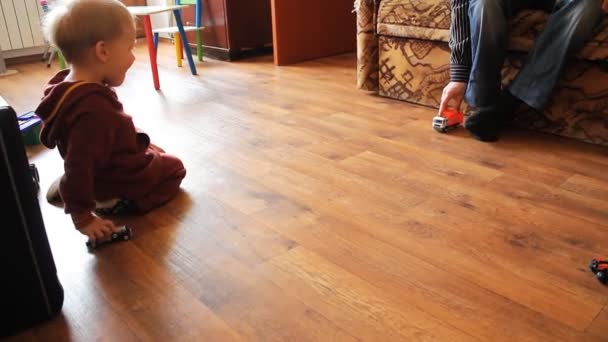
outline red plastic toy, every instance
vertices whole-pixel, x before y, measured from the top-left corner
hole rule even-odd
[[[442,114],[437,116],[433,118],[433,129],[441,133],[445,133],[461,125],[464,121],[464,113],[453,109],[448,109],[444,111],[443,110]]]

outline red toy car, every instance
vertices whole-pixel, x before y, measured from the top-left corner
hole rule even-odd
[[[442,114],[437,116],[433,118],[433,129],[439,132],[444,133],[453,129],[461,125],[464,121],[464,113],[453,109],[448,109],[444,111],[443,110]]]

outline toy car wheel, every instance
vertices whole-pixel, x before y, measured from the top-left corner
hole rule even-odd
[[[593,272],[594,272],[597,266],[597,261],[594,259],[592,259],[589,264],[589,269]]]
[[[608,273],[605,271],[599,271],[601,272],[597,272],[596,275],[597,279],[601,282],[604,283],[608,282]]]

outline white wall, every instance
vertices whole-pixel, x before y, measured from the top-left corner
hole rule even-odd
[[[172,17],[172,12],[167,12],[163,13],[156,14],[151,16],[151,20],[153,28],[159,28],[171,26],[174,26],[173,21],[174,21]],[[175,4],[175,0],[147,0],[147,5],[151,6],[158,5]],[[164,33],[159,36],[168,38],[170,35]]]

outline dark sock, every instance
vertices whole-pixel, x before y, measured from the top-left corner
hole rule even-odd
[[[486,142],[496,141],[499,137],[507,123],[513,119],[515,112],[522,103],[522,101],[505,88],[493,105],[473,111],[465,122],[464,127],[477,139]]]
[[[501,94],[498,103],[499,109],[503,112],[503,116],[505,123],[513,119],[514,115],[517,110],[523,103],[521,100],[511,93],[508,89],[504,89]]]
[[[464,126],[471,134],[475,138],[481,141],[488,142],[496,141],[498,138],[504,126],[500,111],[496,111],[496,107],[486,107],[473,111],[465,121]]]

